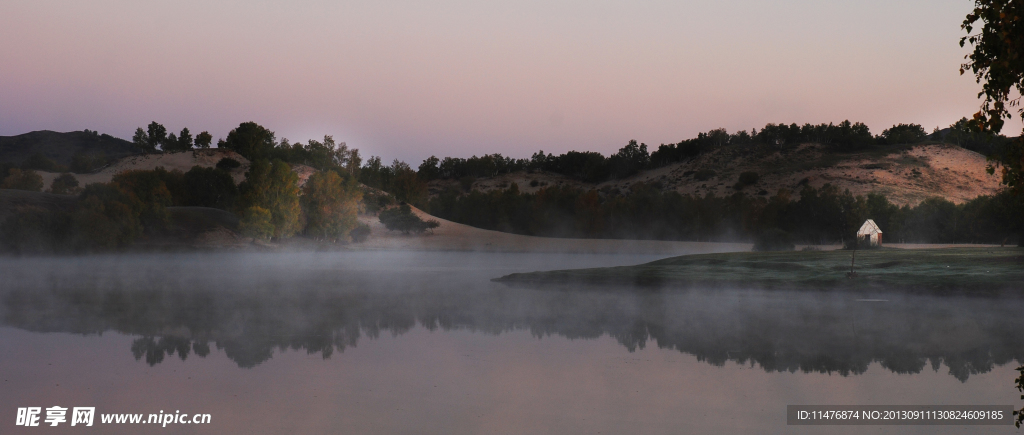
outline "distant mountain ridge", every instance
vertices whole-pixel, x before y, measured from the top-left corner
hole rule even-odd
[[[14,136],[0,136],[0,164],[6,164],[18,166],[37,153],[62,165],[70,165],[75,154],[97,156],[102,156],[106,159],[118,159],[144,153],[130,141],[88,130],[68,132],[58,132],[46,130],[41,130]]]

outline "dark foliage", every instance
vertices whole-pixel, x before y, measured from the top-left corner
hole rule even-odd
[[[217,164],[215,168],[227,171],[240,167],[241,163],[234,159],[225,157],[219,160]]]
[[[58,164],[57,162],[49,158],[40,152],[38,152],[33,154],[21,164],[21,169],[37,170],[49,172],[64,172],[68,170],[66,166]]]
[[[439,226],[439,222],[432,220],[424,221],[413,213],[408,204],[403,204],[398,207],[389,208],[380,212],[379,218],[381,223],[390,231],[400,231],[405,234],[414,233],[421,233],[429,229],[435,228]]]
[[[785,190],[774,196],[752,198],[738,193],[727,197],[695,197],[674,192],[664,192],[652,185],[636,184],[629,193],[601,195],[598,191],[556,186],[542,188],[536,193],[521,193],[514,183],[509,189],[484,193],[476,191],[464,194],[454,190],[443,192],[429,202],[429,213],[442,218],[481,228],[537,236],[587,238],[616,238],[707,241],[754,240],[768,231],[777,230],[788,233],[794,243],[823,244],[838,244],[853,238],[857,229],[868,218],[874,219],[884,232],[886,241],[893,243],[1010,243],[1018,240],[1024,228],[1017,216],[1024,212],[1024,200],[1005,192],[993,197],[984,196],[960,205],[938,198],[929,199],[914,207],[898,207],[881,195],[854,196],[848,191],[842,192],[829,184],[818,190],[807,186],[801,191],[799,200],[793,200]]]
[[[251,161],[262,159],[268,159],[272,157],[272,151],[276,145],[274,132],[267,129],[254,122],[245,122],[229,132],[226,138],[218,143],[218,148],[226,148],[234,151]]]
[[[68,194],[77,193],[79,186],[79,182],[71,173],[63,173],[54,179],[52,183],[51,182],[50,192],[56,194]]]
[[[772,228],[762,232],[755,237],[753,251],[791,251],[796,248],[789,233],[777,228]]]
[[[225,210],[231,210],[238,195],[238,190],[231,176],[222,170],[211,168],[206,168],[195,166],[183,174],[180,185],[180,192],[177,196],[177,200],[175,205],[186,206],[210,207]]]
[[[734,187],[738,190],[740,190],[747,186],[755,184],[761,177],[755,172],[749,171],[739,174],[738,181]]]
[[[903,124],[901,123],[883,131],[881,137],[886,144],[910,144],[917,143],[925,139],[927,136],[922,126],[917,124]]]

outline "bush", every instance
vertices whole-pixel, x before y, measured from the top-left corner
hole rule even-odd
[[[391,205],[395,204],[395,199],[390,195],[386,193],[377,193],[377,191],[370,190],[363,194],[363,205],[366,212],[372,214],[376,214]]]
[[[64,173],[55,178],[51,184],[50,192],[56,194],[72,194],[77,193],[79,185],[78,180],[70,173]]]
[[[234,159],[225,157],[225,158],[220,159],[216,165],[216,168],[227,171],[237,168],[241,166],[240,162]]]
[[[921,125],[915,124],[899,124],[883,131],[882,136],[887,144],[910,144],[918,142],[928,137]]]
[[[8,175],[0,183],[0,188],[5,189],[11,189],[33,191],[37,192],[42,191],[43,185],[43,181],[41,176],[32,170],[25,170],[13,168],[8,171]]]
[[[755,242],[753,248],[754,251],[793,251],[795,247],[790,234],[780,229],[773,228],[763,232],[755,238]]]
[[[389,231],[398,230],[405,234],[412,232],[421,233],[429,229],[437,228],[440,223],[434,220],[424,221],[414,214],[408,204],[402,204],[401,206],[387,209],[381,212],[379,217],[380,221]]]
[[[754,184],[759,180],[759,175],[755,172],[744,172],[740,174],[738,181],[734,187],[734,188],[738,190],[742,189],[747,186]]]

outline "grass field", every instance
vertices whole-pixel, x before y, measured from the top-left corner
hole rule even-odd
[[[680,256],[634,266],[524,273],[514,274],[495,279],[500,282],[531,284],[594,284],[686,288],[770,288],[867,290],[872,289],[910,290],[930,292],[954,292],[987,293],[1018,290],[1024,290],[1024,248],[947,248],[943,249],[891,249],[861,250],[856,252],[855,276],[849,277],[852,251],[747,252]]]

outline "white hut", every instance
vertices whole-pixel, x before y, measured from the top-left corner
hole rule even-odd
[[[867,219],[857,233],[858,242],[872,247],[879,247],[882,243],[882,232],[872,219]]]

